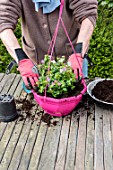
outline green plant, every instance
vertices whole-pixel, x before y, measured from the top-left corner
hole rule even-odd
[[[75,81],[76,83],[75,74],[73,72],[72,68],[70,66],[68,62],[66,65],[65,61],[65,57],[63,56],[59,58],[59,57],[56,58],[56,62],[55,60],[51,60],[50,62],[50,57],[49,55],[45,55],[44,60],[43,59],[40,65],[38,65],[39,75],[39,81],[37,83],[38,89],[38,93],[43,95],[45,91],[45,88],[48,95],[49,95],[55,98],[56,98],[64,94],[68,93],[69,90],[73,90],[75,87]],[[47,68],[50,67],[49,69]]]
[[[113,1],[111,0],[98,0],[99,4],[103,5],[103,6],[107,5],[109,9],[110,8],[113,7]]]
[[[5,72],[6,68],[12,59],[12,58],[8,52],[7,52],[6,48],[0,39],[0,72]],[[20,24],[20,20],[19,20],[15,31],[14,32],[21,46],[21,31]],[[17,74],[17,70],[15,66],[11,72],[16,72]]]
[[[98,18],[96,26],[90,42],[89,56],[94,65],[92,66],[94,67],[89,66],[89,77],[101,77],[106,78],[108,77],[113,78],[113,21],[113,17],[112,12],[113,8],[106,8],[108,7],[100,4],[98,10]]]

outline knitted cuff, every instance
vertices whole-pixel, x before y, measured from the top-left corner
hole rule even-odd
[[[25,59],[28,59],[28,57],[25,53],[22,48],[17,48],[19,49],[15,49],[15,52],[18,59],[18,61]]]
[[[80,53],[81,54],[82,53],[82,49],[83,43],[77,43],[75,47],[75,49],[76,53]]]

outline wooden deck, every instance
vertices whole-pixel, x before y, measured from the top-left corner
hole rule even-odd
[[[22,89],[22,81],[19,75],[13,74],[5,75],[0,72],[0,93],[2,94],[6,93],[10,94],[14,96],[15,100],[20,99],[25,99],[35,104],[33,106],[29,111],[32,116],[32,118],[27,115],[24,110],[20,111],[18,108],[20,104],[16,104],[18,111],[20,115],[24,114],[24,120],[20,117],[16,120],[8,123],[0,122],[0,170],[113,170],[113,113],[112,109],[104,108],[98,105],[91,103],[90,102],[89,107],[85,107],[85,108],[81,105],[73,111],[73,113],[69,115],[62,118],[52,118],[52,121],[58,123],[48,125],[41,119],[43,114],[44,114],[42,110],[35,102],[31,96],[25,93]]]

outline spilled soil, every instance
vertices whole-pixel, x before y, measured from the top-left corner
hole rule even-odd
[[[41,121],[45,123],[48,127],[55,126],[57,126],[59,122],[60,119],[59,119],[56,117],[50,115],[46,113],[42,110],[39,109],[37,104],[35,103],[31,103],[33,102],[26,99],[22,99],[14,101],[16,102],[17,111],[19,115],[18,122],[20,121],[24,121],[27,117],[29,121],[30,119],[32,123],[35,121],[37,121],[37,126],[40,119],[41,119]],[[76,119],[80,119],[79,118],[81,114],[86,114],[86,110],[89,115],[91,113],[88,113],[88,109],[89,111],[92,104],[93,105],[92,101],[91,100],[88,96],[89,95],[84,95],[82,100],[77,106],[73,112],[66,116],[61,116],[66,118],[64,119],[67,121],[71,118],[68,118],[69,115],[74,114],[74,116]]]
[[[36,105],[28,100],[24,99],[19,99],[21,100],[15,100],[17,111],[19,115],[18,121],[22,121],[28,117],[31,121],[32,120],[34,119],[34,114],[33,116],[30,112],[30,110]]]
[[[37,104],[33,103],[30,101],[26,99],[21,99],[19,100],[15,100],[16,105],[18,114],[19,114],[18,118],[18,122],[21,121],[23,121],[27,118],[33,122],[38,120],[38,117],[41,116],[41,121],[42,121],[48,125],[49,126],[56,126],[58,122],[58,121],[55,120],[55,117],[52,116],[46,113],[43,112],[45,111],[42,111],[38,110],[38,107],[37,110],[38,111],[32,111],[33,107],[37,106]],[[53,119],[54,117],[54,121]],[[34,112],[36,113],[33,113]]]

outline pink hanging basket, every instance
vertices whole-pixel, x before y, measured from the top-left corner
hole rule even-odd
[[[72,97],[65,98],[61,99],[57,99],[49,97],[38,95],[36,92],[32,91],[34,96],[34,98],[38,104],[42,107],[44,111],[53,116],[57,116],[58,117],[69,114],[78,104],[81,100],[83,95],[86,91],[87,89],[86,85],[84,81],[82,81],[82,83],[84,87],[80,94],[76,96]]]

